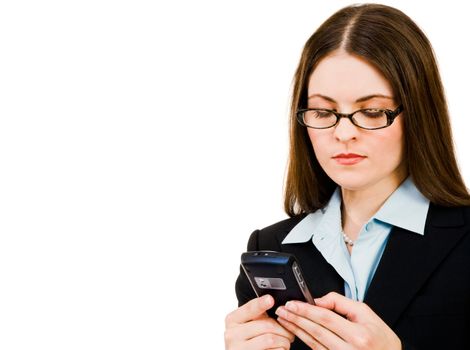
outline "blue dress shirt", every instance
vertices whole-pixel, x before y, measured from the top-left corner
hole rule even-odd
[[[408,178],[392,193],[382,206],[368,222],[361,229],[358,237],[350,255],[342,237],[341,206],[341,189],[337,188],[325,207],[307,216],[293,228],[281,244],[304,243],[311,239],[313,243],[328,263],[332,265],[345,282],[345,295],[354,300],[363,301],[368,288],[381,258],[393,226],[397,226],[416,234],[423,235],[426,218],[429,207],[429,200],[418,191],[412,180]],[[302,266],[303,269],[308,269],[308,266]]]

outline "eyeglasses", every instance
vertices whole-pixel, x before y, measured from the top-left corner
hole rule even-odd
[[[349,114],[341,113],[328,109],[319,109],[315,108],[311,109],[301,109],[297,111],[296,115],[300,124],[307,127],[317,129],[325,129],[330,128],[338,124],[341,118],[347,118],[356,126],[363,129],[372,130],[385,128],[391,125],[396,117],[403,111],[403,106],[399,105],[395,110],[370,108],[366,109],[361,109]]]

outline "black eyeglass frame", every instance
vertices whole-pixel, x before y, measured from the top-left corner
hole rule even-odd
[[[304,126],[309,128],[318,129],[327,129],[336,126],[339,122],[341,118],[348,118],[352,124],[362,129],[369,130],[373,130],[382,129],[390,126],[398,115],[404,110],[403,105],[399,105],[395,110],[384,109],[368,108],[364,109],[360,109],[349,114],[344,113],[340,113],[334,110],[317,108],[301,109],[296,112],[296,116],[299,123]],[[371,110],[384,112],[387,117],[387,124],[384,126],[373,128],[368,128],[361,126],[357,124],[353,117],[357,113],[363,111],[367,111]],[[311,111],[312,110],[326,111],[335,115],[337,119],[333,125],[326,127],[315,127],[307,125],[304,121],[303,117],[307,111]]]

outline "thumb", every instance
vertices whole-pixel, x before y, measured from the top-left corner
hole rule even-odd
[[[251,300],[234,311],[227,316],[226,321],[226,325],[240,324],[257,319],[265,313],[269,309],[274,305],[274,299],[269,295],[265,295]]]

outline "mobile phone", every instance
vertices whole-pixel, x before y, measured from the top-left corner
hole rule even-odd
[[[269,293],[274,299],[275,303],[271,311],[291,300],[298,300],[307,302],[311,304],[315,304],[312,296],[303,277],[300,266],[295,256],[291,254],[272,251],[250,251],[242,254],[241,259],[241,265],[253,289],[258,297]]]

